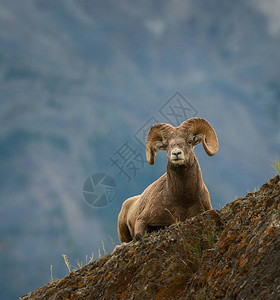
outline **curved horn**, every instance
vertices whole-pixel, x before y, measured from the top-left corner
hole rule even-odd
[[[173,126],[163,123],[157,123],[151,127],[147,137],[146,148],[146,158],[149,164],[153,165],[155,160],[156,154],[158,149],[155,147],[154,143],[159,140],[161,143],[168,132],[173,129]]]
[[[202,134],[203,134],[203,136],[202,141],[205,152],[210,156],[212,156],[216,154],[218,150],[219,146],[217,136],[214,129],[212,127],[209,122],[204,119],[195,117],[190,119],[183,122],[183,123],[179,126],[185,130],[189,130],[192,131],[193,135]]]

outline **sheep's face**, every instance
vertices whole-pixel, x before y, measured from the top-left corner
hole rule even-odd
[[[194,157],[194,153],[192,145],[193,143],[193,139],[191,138],[187,139],[181,138],[174,138],[169,141],[167,148],[167,154],[169,162],[170,162],[174,165],[192,165],[193,163]]]
[[[162,141],[156,143],[155,147],[159,150],[166,150],[169,163],[175,166],[184,166],[188,167],[192,166],[195,160],[195,154],[193,148],[202,141],[202,135],[193,136],[192,132],[186,132],[178,130],[173,132]]]

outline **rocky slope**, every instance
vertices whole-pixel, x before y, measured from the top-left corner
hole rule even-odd
[[[220,211],[209,211],[182,223],[177,223],[165,229],[147,236],[138,242],[132,243],[119,249],[112,254],[103,257],[62,279],[51,283],[21,298],[22,300],[33,299],[187,299],[280,299],[280,177],[276,176],[261,187],[259,191],[247,194],[245,198],[240,198],[227,205]]]

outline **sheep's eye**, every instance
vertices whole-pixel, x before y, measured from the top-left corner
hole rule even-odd
[[[168,144],[167,140],[166,142],[165,140],[163,143],[163,148],[167,148]]]
[[[192,145],[192,140],[189,140],[188,143],[190,145]]]

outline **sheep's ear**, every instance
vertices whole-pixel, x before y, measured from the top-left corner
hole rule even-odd
[[[194,136],[193,139],[193,146],[195,146],[201,143],[203,138],[203,134],[198,134]]]

